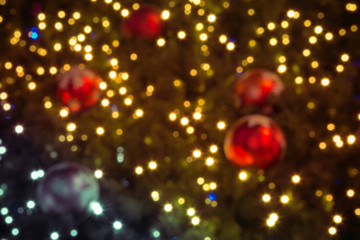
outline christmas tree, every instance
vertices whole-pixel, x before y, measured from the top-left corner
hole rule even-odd
[[[247,240],[359,239],[360,207],[359,147],[357,143],[359,122],[360,92],[359,72],[360,58],[359,12],[356,1],[316,0],[295,1],[215,0],[158,0],[154,1],[106,0],[55,1],[35,0],[0,0],[0,178],[0,239],[81,239],[108,240],[112,239]]]

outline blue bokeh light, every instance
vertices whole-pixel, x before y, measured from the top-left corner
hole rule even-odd
[[[39,35],[38,30],[36,27],[32,27],[30,30],[29,35],[30,38],[34,40],[38,39]]]
[[[212,201],[216,200],[217,199],[217,195],[214,193],[210,193],[212,194],[209,194],[208,198]]]

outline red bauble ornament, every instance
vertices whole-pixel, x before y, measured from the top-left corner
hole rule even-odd
[[[226,157],[231,161],[240,166],[243,167],[254,165],[259,168],[266,168],[272,165],[282,157],[286,148],[286,141],[282,131],[278,125],[271,119],[262,115],[248,115],[238,120],[227,133],[224,144],[224,149]]]
[[[246,105],[254,105],[261,106],[265,105],[267,101],[270,94],[279,97],[283,90],[284,90],[284,86],[279,76],[274,73],[264,69],[256,69],[245,72],[241,75],[235,83],[234,90],[236,98],[237,105],[241,106]]]
[[[100,92],[99,85],[101,81],[102,81],[100,77],[93,72],[87,69],[82,69],[75,67],[60,75],[58,79],[57,89],[57,93],[63,104],[69,107],[70,111],[74,113],[87,109],[97,103],[100,97]]]
[[[161,17],[161,11],[155,7],[151,6],[144,6],[131,13],[129,17],[124,20],[123,27],[123,31],[126,35],[133,36],[140,38],[154,38],[158,36],[162,31],[163,23]]]

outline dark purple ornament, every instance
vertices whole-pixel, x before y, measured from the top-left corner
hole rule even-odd
[[[37,190],[37,195],[39,204],[42,210],[47,213],[59,215],[66,214],[80,214],[88,210],[91,202],[99,200],[99,186],[92,172],[86,167],[76,163],[70,162],[64,162],[55,165],[48,169],[44,178],[39,184]]]

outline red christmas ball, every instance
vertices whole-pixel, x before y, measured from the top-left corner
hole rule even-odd
[[[93,72],[87,69],[82,69],[75,67],[59,76],[57,86],[57,93],[60,99],[64,105],[68,106],[71,112],[76,113],[83,110],[87,109],[97,103],[100,97],[100,92],[99,85],[101,81],[101,78]]]
[[[123,27],[123,31],[126,35],[133,36],[141,38],[154,38],[161,34],[163,25],[161,18],[161,12],[158,8],[151,6],[144,6],[131,13],[129,17],[124,20]]]
[[[241,106],[246,105],[254,105],[261,106],[265,105],[267,101],[270,94],[279,97],[283,90],[284,90],[284,86],[279,76],[274,73],[264,69],[256,69],[245,72],[241,75],[235,83],[234,90],[236,98],[237,105]]]
[[[278,125],[271,119],[262,115],[249,115],[238,120],[227,133],[224,144],[224,151],[227,158],[234,163],[242,167],[254,165],[259,168],[264,169],[272,165],[279,160],[284,154],[286,147],[286,141],[282,131]]]

